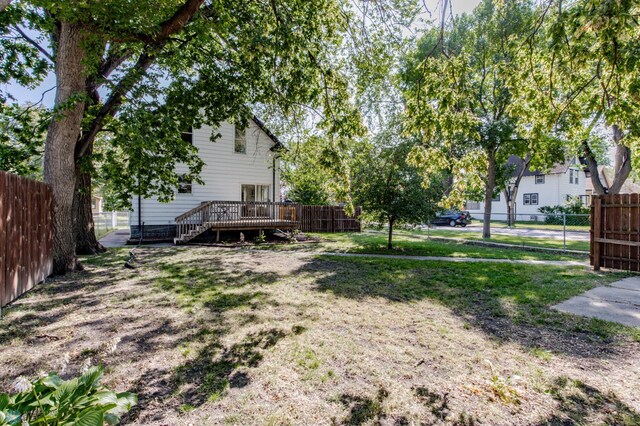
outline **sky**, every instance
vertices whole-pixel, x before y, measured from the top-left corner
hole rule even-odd
[[[55,94],[55,90],[51,90],[43,95],[45,91],[54,88],[55,84],[55,78],[52,72],[39,87],[32,89],[25,88],[18,85],[5,84],[1,85],[3,91],[11,93],[20,103],[36,103],[43,99],[43,104],[49,107],[53,105]],[[465,13],[470,13],[480,2],[480,0],[450,0],[451,10],[454,15]],[[428,9],[434,17],[439,13],[439,5],[442,0],[417,0]]]

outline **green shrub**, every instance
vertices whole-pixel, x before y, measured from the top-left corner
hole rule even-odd
[[[538,208],[539,212],[545,214],[545,223],[550,224],[563,225],[563,215],[566,215],[566,225],[583,225],[588,226],[590,223],[590,217],[580,215],[587,215],[590,213],[590,209],[582,204],[580,197],[572,197],[562,206],[558,205],[554,206],[545,206]]]
[[[120,416],[129,411],[137,402],[136,395],[128,392],[116,393],[100,385],[100,381],[103,375],[103,366],[98,366],[89,369],[79,377],[65,381],[53,372],[34,381],[23,378],[17,379],[14,386],[17,393],[12,395],[5,393],[0,393],[0,426],[8,425],[17,426],[25,424],[33,426],[40,425],[69,426],[93,426],[114,425],[119,423]]]

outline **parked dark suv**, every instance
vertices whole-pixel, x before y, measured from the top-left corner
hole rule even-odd
[[[459,226],[464,227],[471,222],[472,217],[469,212],[463,211],[450,210],[435,214],[437,215],[432,222],[433,225],[448,226],[454,227]]]

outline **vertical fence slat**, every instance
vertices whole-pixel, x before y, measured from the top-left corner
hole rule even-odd
[[[0,174],[0,307],[5,305],[7,302],[7,298],[5,294],[5,286],[6,280],[5,276],[8,263],[6,259],[7,254],[6,245],[6,228],[5,224],[6,220],[7,186],[7,178],[5,174]]]
[[[361,207],[356,207],[354,217],[349,217],[341,206],[324,206],[302,205],[300,208],[300,230],[304,232],[361,232],[360,219],[359,219],[362,211]]]
[[[602,195],[594,196],[591,209],[592,215],[590,259],[595,271],[602,267],[633,271],[640,271],[640,248],[638,244],[640,240],[640,194],[615,194],[613,195]]]
[[[0,172],[0,307],[11,302],[52,273],[52,238],[51,219],[52,196],[50,188],[46,184],[14,175],[4,172]]]

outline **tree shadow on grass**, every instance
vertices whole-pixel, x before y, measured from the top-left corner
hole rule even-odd
[[[500,341],[512,341],[531,349],[536,348],[583,358],[605,358],[617,353],[616,337],[621,333],[634,334],[627,328],[611,323],[561,313],[548,308],[552,305],[584,291],[601,282],[601,277],[582,268],[574,268],[511,264],[430,262],[395,259],[342,258],[325,256],[304,265],[297,273],[313,276],[318,290],[353,299],[377,297],[400,303],[429,299],[446,307],[488,335]]]
[[[162,259],[152,265],[160,274],[155,278],[156,285],[161,291],[174,296],[178,304],[184,309],[198,311],[198,316],[191,333],[180,333],[184,336],[176,343],[195,350],[195,356],[191,356],[181,365],[167,369],[163,368],[148,371],[137,383],[133,390],[139,394],[140,408],[148,404],[161,404],[167,408],[178,405],[192,409],[210,401],[214,401],[224,397],[229,388],[242,388],[251,382],[250,369],[257,367],[263,359],[264,353],[289,333],[282,330],[271,328],[245,335],[242,339],[229,345],[223,344],[223,337],[235,329],[245,316],[256,319],[250,312],[266,304],[273,305],[266,291],[259,290],[279,280],[278,273],[257,273],[234,264],[226,264],[219,258],[208,257],[205,266],[196,254],[188,260]],[[131,421],[141,414],[138,408],[126,418]],[[157,421],[159,418],[146,418],[142,421]]]
[[[213,341],[200,350],[196,358],[178,368],[173,376],[174,386],[183,388],[182,397],[184,403],[193,406],[199,406],[209,400],[217,400],[223,397],[229,387],[243,387],[249,384],[250,378],[247,371],[239,371],[241,368],[256,368],[263,359],[263,352],[277,344],[277,342],[288,334],[280,329],[269,329],[255,333],[249,334],[241,341],[227,348],[221,347],[218,341]]]
[[[374,398],[343,393],[339,398],[340,403],[349,410],[348,415],[338,424],[354,426],[361,425],[368,423],[378,424],[387,417],[382,406],[384,401],[389,395],[388,391],[383,388],[379,388]]]
[[[596,388],[577,380],[572,380],[566,377],[560,377],[555,382],[549,392],[559,404],[558,413],[538,423],[538,426],[555,426],[591,424],[614,425],[640,425],[640,414],[624,403],[613,393],[604,393]]]

